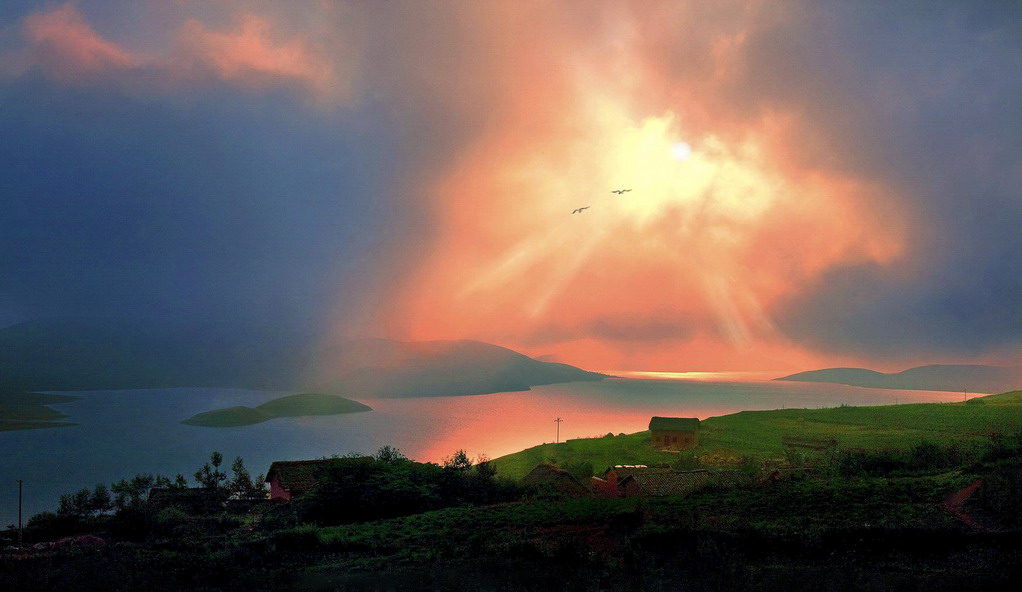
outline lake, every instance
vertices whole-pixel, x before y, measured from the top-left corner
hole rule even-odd
[[[710,417],[739,411],[798,407],[805,408],[961,400],[961,393],[869,389],[832,384],[736,380],[737,376],[645,374],[634,373],[632,378],[542,386],[529,391],[470,396],[409,399],[360,399],[375,411],[347,415],[276,419],[257,425],[228,428],[205,428],[178,423],[199,412],[237,405],[254,406],[289,393],[216,388],[193,388],[75,392],[82,400],[52,406],[80,425],[64,428],[0,432],[3,454],[0,460],[0,528],[17,523],[18,497],[17,479],[24,479],[24,519],[43,510],[55,510],[60,494],[145,473],[184,474],[189,480],[215,449],[223,453],[227,472],[233,459],[241,455],[253,476],[266,471],[273,460],[311,459],[354,452],[373,453],[384,445],[396,446],[410,459],[439,462],[459,449],[495,457],[554,440],[645,430],[652,415]]]

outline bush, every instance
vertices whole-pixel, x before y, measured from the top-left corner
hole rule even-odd
[[[82,522],[78,517],[67,515],[59,515],[53,512],[43,512],[30,517],[25,528],[25,542],[36,542],[55,539],[80,533],[84,526]]]
[[[159,511],[153,519],[152,534],[159,536],[177,536],[185,534],[189,520],[189,515],[179,508],[174,506],[170,506]]]
[[[924,441],[908,449],[897,449],[874,451],[843,451],[837,455],[837,466],[840,474],[846,476],[886,476],[894,474],[908,474],[929,472],[960,468],[970,463],[975,458],[976,453],[957,444],[941,446],[932,442]]]
[[[372,458],[341,458],[334,461],[319,477],[319,484],[313,491],[292,505],[299,519],[326,525],[367,521],[419,513],[450,506],[490,504],[521,499],[523,490],[513,482],[495,478],[489,470],[468,470],[462,458],[446,467],[400,459],[382,461]]]
[[[1013,527],[1022,524],[1022,463],[1016,462],[1012,463],[1005,463],[993,470],[984,477],[984,483],[981,489],[981,506],[995,515],[1001,521]]]

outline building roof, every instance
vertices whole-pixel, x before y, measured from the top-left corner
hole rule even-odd
[[[614,472],[618,481],[627,476],[638,473],[661,473],[674,471],[667,465],[657,465],[653,466],[641,465],[615,465],[603,472],[605,477],[610,471]]]
[[[699,426],[699,422],[698,418],[687,418],[665,417],[655,416],[651,418],[649,425],[649,430],[675,431],[688,432],[698,432]]]
[[[544,463],[539,465],[522,478],[522,483],[533,485],[540,485],[554,483],[561,489],[565,488],[588,492],[592,489],[588,487],[567,471],[550,464]]]
[[[282,488],[295,491],[312,489],[318,482],[320,473],[331,465],[355,462],[360,463],[373,460],[372,457],[357,457],[353,458],[338,458],[296,461],[274,461],[267,472],[265,482],[271,482],[276,476]]]
[[[633,482],[644,495],[653,496],[665,496],[685,494],[704,484],[710,479],[707,470],[696,471],[676,472],[639,472],[631,474],[619,482],[619,487],[626,487],[627,483]]]

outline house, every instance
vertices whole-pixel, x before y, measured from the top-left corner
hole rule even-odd
[[[602,478],[594,476],[591,479],[591,488],[596,495],[604,497],[621,497],[622,493],[618,487],[618,483],[626,477],[637,472],[671,472],[669,465],[658,465],[654,466],[640,465],[615,465],[605,470]]]
[[[335,459],[319,459],[317,460],[287,461],[274,461],[267,472],[265,482],[270,483],[270,499],[276,501],[290,501],[296,496],[306,493],[317,485],[320,473],[330,465]]]
[[[672,470],[669,465],[664,464],[651,466],[642,464],[636,465],[615,465],[609,468],[604,471],[604,479],[616,485],[619,482],[629,475],[640,472],[671,472]]]
[[[590,487],[594,494],[599,497],[613,498],[620,497],[620,494],[615,483],[599,477],[593,476],[590,479]]]
[[[270,500],[277,501],[290,501],[294,498],[310,491],[317,485],[323,472],[327,469],[333,467],[354,469],[359,466],[364,466],[376,462],[373,457],[344,457],[324,459],[295,461],[274,461],[267,472],[265,482],[270,484]]]
[[[680,418],[655,416],[650,419],[649,429],[651,433],[651,443],[654,448],[665,450],[679,450],[698,446],[699,419],[695,418]]]
[[[591,488],[584,484],[568,472],[553,465],[544,463],[539,465],[522,478],[522,483],[535,487],[542,492],[569,497],[584,497],[592,494]]]

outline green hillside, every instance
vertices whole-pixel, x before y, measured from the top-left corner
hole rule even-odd
[[[871,449],[903,448],[927,441],[938,443],[980,441],[995,433],[1010,433],[1022,428],[1022,390],[975,398],[966,403],[935,403],[856,407],[843,406],[825,409],[791,409],[764,411],[745,411],[700,421],[699,447],[680,453],[665,453],[651,448],[649,432],[601,438],[573,440],[558,444],[544,444],[493,460],[501,476],[521,477],[541,462],[552,462],[564,466],[588,462],[596,472],[615,464],[690,463],[694,466],[715,466],[749,460],[759,461],[784,457],[781,438],[787,435],[836,439],[840,448]]]
[[[330,415],[371,411],[370,407],[356,401],[333,395],[306,393],[277,398],[254,408],[238,406],[199,413],[181,423],[205,427],[232,427],[256,424],[276,418],[321,415]]]

